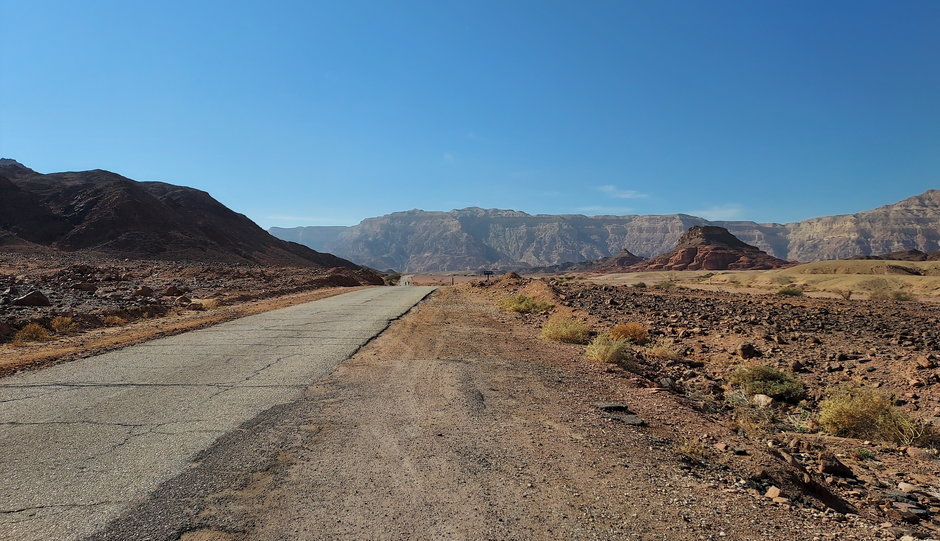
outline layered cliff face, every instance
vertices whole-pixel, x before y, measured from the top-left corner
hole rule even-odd
[[[272,228],[271,233],[280,238],[305,244],[317,250],[330,252],[374,268],[390,268],[410,272],[543,267],[610,257],[624,249],[645,259],[669,252],[690,227],[708,225],[723,227],[743,242],[756,247],[779,259],[806,261],[843,258],[908,249],[917,249],[929,253],[940,250],[940,190],[932,190],[896,204],[856,214],[817,218],[789,224],[713,221],[683,214],[626,216],[532,215],[517,211],[473,208],[440,212],[414,210],[368,219],[352,227],[330,227]]]
[[[715,226],[697,226],[691,228],[680,239],[675,249],[663,255],[637,263],[626,269],[632,271],[655,271],[710,270],[767,270],[787,266],[789,263],[769,255],[765,252],[741,241],[724,228]]]

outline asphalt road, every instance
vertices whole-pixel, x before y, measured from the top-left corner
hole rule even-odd
[[[0,539],[24,541],[36,539],[79,539],[93,534],[115,517],[145,497],[161,483],[192,467],[200,452],[268,408],[296,400],[308,385],[325,375],[432,291],[431,287],[392,287],[367,289],[249,317],[66,364],[0,379]]]

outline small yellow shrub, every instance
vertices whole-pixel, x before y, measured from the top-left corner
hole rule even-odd
[[[597,335],[586,348],[585,355],[588,359],[600,362],[612,363],[616,363],[628,360],[631,356],[631,350],[627,339],[622,338],[618,339],[606,334]]]
[[[894,406],[889,396],[873,388],[867,387],[841,387],[834,390],[830,397],[820,403],[819,425],[826,431],[838,436],[886,441],[906,445],[929,445],[935,442],[937,437],[930,425],[910,418],[906,413]]]
[[[678,453],[690,459],[697,461],[702,461],[708,458],[711,454],[711,452],[706,444],[701,439],[688,437],[685,437],[675,442],[674,447]]]
[[[554,304],[544,301],[540,301],[528,296],[521,294],[517,294],[501,299],[498,304],[500,308],[509,311],[524,313],[546,312],[554,309]]]
[[[218,308],[221,304],[220,299],[211,299],[201,300],[200,303],[202,304],[203,308],[209,310]]]
[[[13,346],[21,346],[28,342],[40,342],[47,341],[51,339],[48,331],[43,327],[37,323],[33,322],[28,324],[21,329],[14,335],[13,342]]]
[[[645,353],[648,357],[666,361],[672,361],[680,359],[681,357],[680,353],[673,347],[667,344],[661,342],[646,349]]]
[[[76,331],[78,327],[78,323],[74,322],[72,317],[64,316],[57,316],[50,322],[50,326],[57,334],[70,334]]]
[[[542,338],[569,343],[582,344],[587,343],[590,327],[586,322],[559,314],[555,314],[549,318],[547,322],[543,325],[541,333]]]
[[[610,336],[615,339],[625,339],[635,344],[643,344],[647,342],[649,338],[649,331],[647,327],[637,322],[627,322],[629,323],[618,324],[611,328],[609,332]]]
[[[104,324],[108,326],[121,326],[126,324],[126,320],[120,316],[112,315],[108,315],[103,320]]]

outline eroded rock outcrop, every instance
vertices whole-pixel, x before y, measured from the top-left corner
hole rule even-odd
[[[631,266],[628,270],[634,271],[727,270],[765,270],[783,267],[791,264],[783,260],[771,256],[758,248],[742,242],[723,227],[711,226],[694,226],[682,237],[673,251]]]

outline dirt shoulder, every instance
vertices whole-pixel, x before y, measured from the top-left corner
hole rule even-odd
[[[342,294],[362,288],[346,287],[335,287],[314,290],[221,307],[206,311],[184,311],[161,317],[146,318],[118,327],[100,327],[72,336],[57,336],[55,340],[47,342],[35,342],[24,345],[15,345],[11,343],[0,344],[0,377],[24,370],[30,370],[83,358],[158,338],[207,327],[246,316]]]
[[[160,523],[167,535],[190,539],[549,539],[893,539],[894,534],[855,514],[838,513],[822,505],[770,500],[761,493],[768,483],[779,483],[787,494],[787,465],[782,457],[732,433],[649,380],[623,370],[583,360],[583,347],[539,340],[537,321],[495,308],[496,292],[461,285],[439,291],[308,391],[305,398],[245,425],[238,435],[204,454],[189,476],[167,484],[146,503],[108,531],[111,535],[133,528],[148,530]],[[688,446],[704,434],[729,446],[728,453],[698,452]]]

